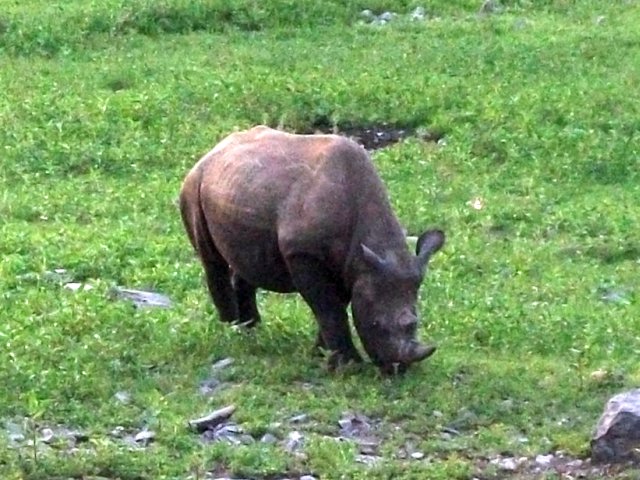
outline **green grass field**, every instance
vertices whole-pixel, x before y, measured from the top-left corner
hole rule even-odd
[[[640,82],[640,4],[631,0],[504,1],[499,12],[479,16],[480,2],[383,0],[345,2],[217,0],[0,1],[0,469],[1,479],[108,479],[297,478],[306,474],[323,479],[562,478],[558,472],[502,471],[487,460],[562,452],[574,459],[588,456],[590,434],[608,396],[640,383],[640,279],[640,104],[637,99]],[[438,343],[439,352],[401,377],[384,378],[370,365],[350,367],[331,375],[311,351],[316,328],[310,312],[298,295],[259,294],[264,323],[249,334],[219,323],[203,283],[202,271],[183,230],[176,202],[182,178],[198,158],[229,132],[261,123],[299,131],[326,121],[336,125],[390,122],[445,134],[440,144],[410,138],[372,154],[398,215],[411,234],[433,225],[445,229],[449,242],[436,257],[421,292],[421,339]],[[238,408],[232,419],[255,439],[271,432],[278,442],[206,443],[187,428],[187,421],[230,403]],[[376,424],[375,464],[362,463],[356,440],[336,441],[346,411],[364,414]],[[169,309],[139,309],[113,296],[115,286],[153,290],[168,295],[174,303]],[[142,449],[111,433],[115,428],[132,435],[146,428],[155,432],[154,442]],[[84,440],[71,447],[65,438],[42,442],[46,429],[83,431]],[[362,9],[399,14],[387,25],[370,25],[359,16]],[[290,454],[283,444],[294,429],[304,436],[304,446]],[[203,396],[198,384],[214,375],[225,386]],[[212,375],[211,364],[229,356],[236,361]],[[412,21],[409,14],[423,4],[428,19]],[[92,289],[69,290],[69,281],[89,285]],[[307,414],[299,424],[289,419]]]

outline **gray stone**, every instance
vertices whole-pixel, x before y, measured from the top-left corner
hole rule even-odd
[[[500,10],[500,6],[498,2],[495,0],[485,0],[481,5],[479,13],[484,14],[489,14],[496,13]]]
[[[201,381],[198,389],[200,393],[205,396],[208,396],[212,394],[220,387],[221,383],[220,381],[214,378],[212,378]]]
[[[167,308],[171,306],[172,304],[171,300],[166,296],[158,293],[140,290],[130,289],[119,287],[115,287],[114,292],[116,297],[119,298],[132,301],[134,305],[138,308],[154,307]]]
[[[290,418],[289,421],[291,423],[297,424],[306,422],[308,419],[308,415],[303,413],[304,414],[294,415],[296,416]]]
[[[23,427],[16,422],[10,421],[5,421],[5,428],[10,444],[14,445],[26,441],[26,434]]]
[[[369,455],[359,454],[361,455],[356,455],[355,460],[358,464],[359,463],[369,466],[372,466],[378,463],[383,460],[383,458],[379,456],[375,455]]]
[[[277,438],[276,436],[270,433],[266,433],[261,437],[260,442],[268,444],[272,444],[276,443],[278,439]]]
[[[316,480],[316,477],[315,477],[311,475],[302,475],[299,480]]]
[[[285,451],[292,453],[297,451],[301,449],[304,443],[304,438],[302,434],[298,431],[293,431],[288,434],[284,447]]]
[[[221,408],[212,412],[205,416],[192,420],[188,422],[189,427],[200,433],[214,429],[228,420],[232,416],[236,409],[234,405],[229,405],[229,406]]]
[[[640,389],[636,389],[613,396],[607,403],[597,425],[591,441],[591,457],[594,462],[608,463],[623,462],[631,460],[640,461],[640,456],[636,451],[640,445]]]
[[[629,299],[629,293],[626,289],[622,288],[602,288],[601,291],[601,300],[608,303],[615,303],[623,305],[630,305],[631,301]]]
[[[342,417],[338,421],[341,435],[348,437],[355,437],[363,435],[372,430],[372,420],[365,415],[358,413],[344,412]]]
[[[45,443],[52,443],[55,439],[55,434],[53,430],[49,428],[43,428],[41,432],[41,436],[40,440]]]
[[[551,454],[547,454],[549,455],[537,455],[535,459],[535,463],[540,466],[545,467],[549,466],[553,460],[555,455]]]
[[[154,431],[148,430],[143,430],[135,434],[134,441],[138,444],[145,446],[149,444],[155,440],[156,434]]]
[[[369,21],[373,20],[375,17],[374,13],[370,10],[368,9],[364,9],[366,10],[361,11],[360,16]]]
[[[131,401],[131,396],[128,392],[124,391],[119,391],[114,394],[114,398],[119,402],[123,404],[127,404]]]
[[[518,470],[518,462],[515,458],[511,457],[501,458],[491,459],[490,463],[498,467],[500,470],[512,472]]]
[[[411,20],[416,21],[420,21],[425,19],[426,15],[425,8],[421,6],[417,6],[411,14]]]
[[[219,360],[212,365],[212,370],[215,371],[221,370],[228,367],[234,363],[234,359],[229,357]]]
[[[125,435],[126,431],[125,427],[121,426],[116,426],[109,434],[113,437],[117,438],[121,438]]]

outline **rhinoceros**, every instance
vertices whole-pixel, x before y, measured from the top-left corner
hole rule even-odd
[[[180,194],[180,210],[189,239],[204,267],[208,289],[221,321],[251,326],[260,321],[256,300],[256,288],[277,292],[298,292],[310,307],[319,327],[316,347],[327,353],[330,370],[350,361],[362,361],[350,334],[347,309],[350,302],[355,328],[370,359],[384,372],[404,371],[409,365],[429,357],[436,348],[416,341],[418,318],[416,307],[418,291],[431,256],[442,247],[446,236],[439,230],[428,230],[418,237],[415,256],[408,248],[404,231],[392,210],[386,190],[365,148],[344,136],[319,134],[309,135],[292,134],[260,126],[228,136],[201,158],[186,176]]]

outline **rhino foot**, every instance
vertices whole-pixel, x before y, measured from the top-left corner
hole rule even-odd
[[[348,364],[352,362],[355,363],[362,363],[362,358],[357,351],[353,350],[347,351],[342,352],[338,351],[331,352],[328,359],[328,367],[329,371],[334,372],[339,368]]]

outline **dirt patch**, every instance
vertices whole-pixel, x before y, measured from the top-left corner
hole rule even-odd
[[[363,123],[346,123],[334,125],[327,119],[322,118],[314,121],[309,128],[304,129],[299,133],[312,134],[314,133],[337,134],[348,137],[362,145],[368,150],[375,150],[384,148],[410,137],[418,138],[423,141],[436,143],[444,138],[444,132],[438,129],[429,129],[417,128],[413,126],[389,123],[384,122],[367,124]]]
[[[481,478],[487,480],[509,479],[518,480],[542,480],[550,478],[569,479],[579,479],[594,480],[604,478],[615,478],[624,479],[637,478],[638,471],[633,463],[619,464],[593,464],[589,458],[580,459],[560,452],[543,455],[538,455],[534,457],[506,457],[500,456],[493,458],[480,459],[476,460],[476,478]]]

